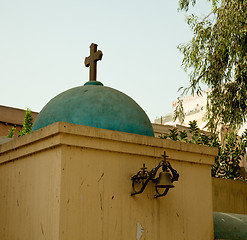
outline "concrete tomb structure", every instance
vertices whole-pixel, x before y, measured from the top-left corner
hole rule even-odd
[[[29,240],[35,239],[62,240],[71,239],[75,240],[114,239],[141,239],[161,240],[165,239],[178,240],[186,239],[195,240],[202,239],[213,240],[213,226],[212,185],[210,172],[217,150],[213,148],[204,146],[171,141],[152,137],[61,122],[57,122],[0,146],[0,240],[22,239]],[[180,175],[179,181],[174,183],[175,188],[171,189],[165,197],[155,198],[155,184],[149,183],[142,194],[131,196],[132,188],[131,177],[145,164],[148,169],[153,169],[161,160],[165,149],[170,162]]]
[[[45,106],[36,119],[32,133],[13,140],[0,146],[0,240],[7,240],[69,240],[109,240],[113,239],[132,240],[210,240],[214,239],[211,167],[217,154],[217,149],[204,146],[153,137],[153,130],[150,122],[144,111],[128,96],[116,90],[106,87],[96,80],[96,72],[90,69],[90,81],[83,86],[71,89],[55,97]],[[172,167],[180,174],[179,179],[165,197],[155,198],[155,182],[150,181],[142,194],[132,196],[132,183],[131,179],[145,163],[148,170],[155,168],[162,159],[165,150]],[[96,45],[91,45],[91,57],[84,62],[91,67],[102,57],[102,53],[97,51]]]

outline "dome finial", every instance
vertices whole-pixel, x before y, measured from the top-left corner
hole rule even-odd
[[[98,50],[97,52],[97,44],[93,43],[90,46],[90,56],[86,57],[84,62],[86,67],[90,67],[89,76],[89,81],[96,81],[97,73],[97,61],[102,59],[103,54],[101,50]]]

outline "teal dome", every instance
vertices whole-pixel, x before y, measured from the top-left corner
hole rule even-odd
[[[48,102],[38,115],[34,123],[33,130],[34,131],[49,125],[53,123],[61,121],[76,124],[124,132],[149,136],[154,136],[152,125],[148,117],[141,107],[131,98],[125,94],[121,92],[111,88],[103,86],[103,84],[99,82],[91,82],[86,83],[84,86],[76,87],[66,91],[58,95]]]

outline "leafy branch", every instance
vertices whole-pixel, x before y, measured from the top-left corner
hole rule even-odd
[[[213,133],[203,133],[199,128],[196,121],[190,121],[188,130],[179,131],[175,128],[170,129],[168,133],[160,137],[164,139],[170,139],[176,141],[181,141],[185,142],[210,146],[218,148],[218,155],[215,159],[215,164],[212,166],[211,171],[213,177],[223,178],[230,179],[236,179],[245,180],[240,174],[240,169],[239,165],[240,161],[246,153],[247,141],[247,129],[239,139],[238,135],[231,132],[229,132],[223,136],[225,136],[222,142],[220,142],[217,135]]]
[[[25,112],[24,121],[22,131],[21,129],[18,133],[18,137],[25,135],[29,133],[31,133],[33,124],[33,120],[32,113],[30,109],[27,109]]]
[[[183,91],[187,94],[189,90],[192,95],[201,93],[201,84],[206,84],[211,90],[208,94],[207,114],[206,112],[209,129],[213,131],[222,126],[230,126],[233,132],[241,127],[243,123],[247,120],[247,31],[247,0],[234,0],[230,1],[224,0],[209,0],[212,6],[211,11],[206,17],[202,18],[195,16],[192,13],[186,20],[193,33],[193,37],[189,43],[181,44],[177,47],[183,55],[182,65],[189,77],[190,85]],[[179,10],[183,10],[188,11],[189,7],[196,4],[196,0],[179,0]]]

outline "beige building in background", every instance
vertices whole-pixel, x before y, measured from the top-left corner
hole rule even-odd
[[[205,118],[207,102],[207,91],[203,91],[201,96],[196,95],[194,96],[188,96],[184,98],[183,99],[183,105],[185,116],[184,122],[182,125],[187,126],[189,126],[189,122],[195,120],[197,121],[199,128],[203,130],[207,130],[206,126],[207,124],[204,118]],[[154,123],[158,124],[175,126],[173,125],[181,125],[178,119],[175,121],[173,121],[173,113],[175,110],[177,106],[178,102],[176,101],[175,100],[172,104],[172,113],[166,115],[161,117],[154,120]]]

